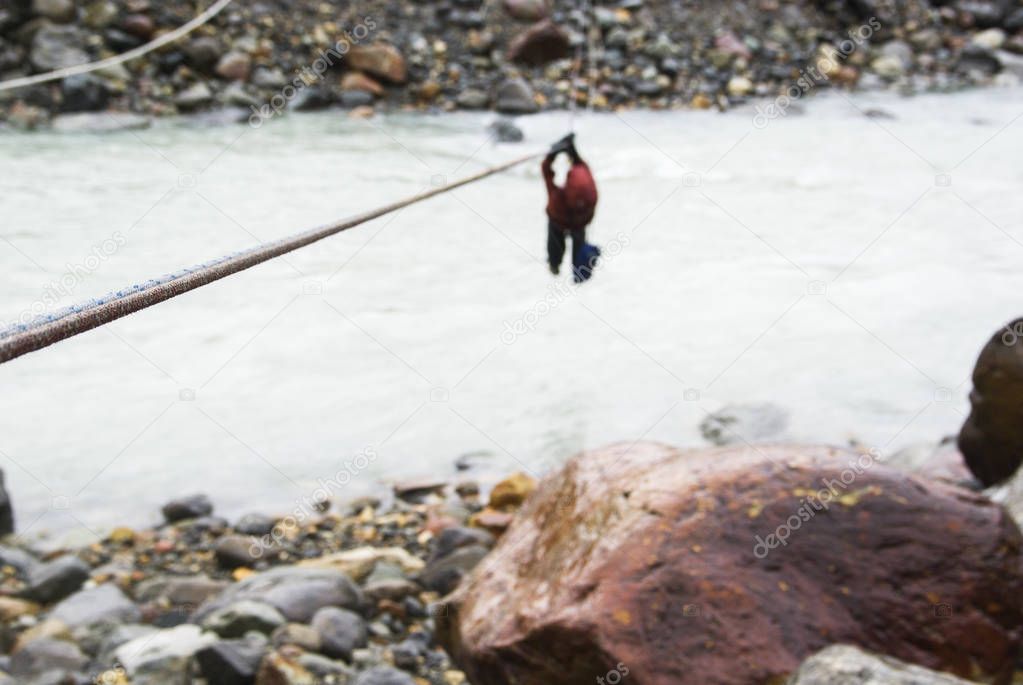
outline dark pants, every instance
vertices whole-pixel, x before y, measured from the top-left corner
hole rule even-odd
[[[572,262],[574,266],[581,264],[581,251],[585,242],[585,227],[568,231],[553,222],[549,222],[547,248],[548,246],[549,263],[553,269],[560,268],[566,249],[566,235],[571,232],[573,256]]]

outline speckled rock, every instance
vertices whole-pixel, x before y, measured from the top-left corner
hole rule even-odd
[[[493,551],[447,601],[454,619],[439,621],[440,638],[471,681],[491,685],[590,684],[621,662],[631,668],[630,680],[647,685],[716,685],[767,681],[793,672],[804,658],[833,642],[847,642],[936,669],[993,677],[1013,667],[1023,621],[1018,597],[1023,589],[1023,537],[1005,510],[973,492],[895,471],[849,452],[817,446],[783,445],[680,451],[661,444],[622,444],[580,455],[542,482]]]
[[[1023,403],[1019,402],[1023,394],[1023,331],[1023,318],[1011,322],[994,334],[981,351],[973,373],[973,389],[970,395],[971,411],[959,435],[958,444],[971,471],[987,487],[1011,478],[1023,461]]]
[[[301,623],[307,623],[319,609],[325,606],[336,606],[358,611],[364,604],[365,600],[361,589],[343,572],[329,568],[289,567],[278,567],[268,571],[252,575],[232,586],[219,596],[205,603],[197,610],[194,620],[200,621],[214,612],[241,600],[252,600],[266,603],[280,611],[288,620]]]

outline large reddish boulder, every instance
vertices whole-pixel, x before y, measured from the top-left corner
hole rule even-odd
[[[973,373],[973,389],[970,395],[971,412],[960,433],[958,443],[972,472],[987,487],[1009,479],[1017,470],[1023,460],[1023,319],[1016,319],[994,334],[982,350]]]
[[[889,469],[868,455],[815,446],[730,447],[688,451],[642,442],[581,454],[542,482],[497,546],[448,600],[448,619],[438,623],[442,641],[472,681],[492,685],[578,685],[625,680],[632,685],[724,685],[764,683],[793,672],[804,658],[830,644],[842,642],[938,670],[979,678],[1000,678],[1013,666],[1020,643],[1023,576],[1020,530],[1002,508],[974,492]]]
[[[566,33],[559,28],[552,20],[546,19],[535,24],[514,38],[509,45],[507,56],[510,61],[533,66],[540,66],[570,55],[570,41]]]

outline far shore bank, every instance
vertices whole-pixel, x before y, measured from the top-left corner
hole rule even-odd
[[[232,6],[198,31],[137,61],[41,85],[0,92],[0,122],[14,129],[100,130],[140,127],[153,118],[193,113],[261,126],[286,112],[338,108],[360,118],[378,111],[491,111],[507,115],[576,109],[597,111],[707,109],[726,110],[752,102],[762,103],[767,118],[782,114],[798,100],[828,89],[913,93],[948,92],[979,85],[1018,83],[1023,75],[1023,13],[997,3],[902,3],[897,11],[849,3],[767,2],[723,14],[717,5],[684,8],[663,0],[636,0],[598,4],[587,11],[564,3],[539,0],[471,0],[409,5],[395,0],[377,0],[344,10],[309,2]],[[102,0],[86,4],[64,0],[34,4],[21,0],[0,14],[0,81],[103,59],[139,47],[190,20],[192,4]],[[110,111],[123,120],[119,125],[94,119],[88,126],[67,116]]]

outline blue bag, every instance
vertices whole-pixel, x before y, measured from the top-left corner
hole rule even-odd
[[[575,283],[580,283],[584,282],[590,278],[601,254],[600,248],[594,245],[585,242],[573,259],[573,274]]]

